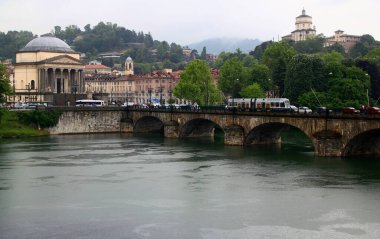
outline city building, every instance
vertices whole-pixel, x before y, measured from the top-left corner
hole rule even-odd
[[[351,48],[358,42],[360,41],[361,37],[361,36],[356,35],[352,35],[344,34],[344,31],[340,30],[336,30],[338,31],[335,31],[335,35],[330,37],[325,38],[324,46],[326,47],[331,46],[337,44],[342,45],[346,53],[348,53]]]
[[[156,103],[169,104],[169,99],[173,99],[176,103],[182,103],[186,102],[175,98],[173,94],[173,90],[179,79],[179,72],[174,72],[170,69],[165,69],[162,71],[155,71],[150,74],[144,75],[134,75],[134,67],[132,58],[128,57],[125,63],[125,74],[121,76],[102,74],[90,74],[85,76],[84,80],[86,89],[84,90],[94,98],[98,98],[107,101],[108,103],[115,102],[119,104],[126,102],[141,104],[152,104]]]
[[[185,57],[190,57],[192,53],[193,50],[188,47],[189,46],[186,46],[182,48],[182,52]]]
[[[317,27],[313,26],[312,17],[308,15],[306,15],[306,12],[304,8],[301,15],[297,17],[296,16],[295,27],[296,29],[288,35],[282,37],[283,40],[292,40],[296,42],[305,40],[313,37],[316,36],[316,28]]]
[[[173,90],[175,86],[179,80],[179,72],[167,72],[155,71],[150,74],[145,75],[133,76],[132,78],[134,81],[135,87],[134,102],[140,104],[152,104],[156,103],[167,104],[169,103],[169,99],[173,99],[176,104],[184,103],[186,102],[175,98],[173,94]]]
[[[134,102],[134,81],[129,77],[125,76],[117,77],[118,76],[99,74],[101,75],[96,75],[86,76],[84,79],[86,86],[86,93],[94,98],[98,98],[110,103],[115,102],[120,104],[127,101]]]
[[[65,94],[64,99],[67,99],[66,94],[80,94],[84,92],[84,86],[83,75],[84,66],[80,60],[80,54],[71,49],[65,42],[57,38],[49,36],[34,38],[24,47],[16,53],[16,62],[14,66],[14,78],[15,102],[43,101],[55,104],[64,104],[58,99],[63,99],[62,94]]]
[[[218,56],[213,54],[207,53],[206,56],[206,61],[211,62],[215,62],[216,61]]]
[[[84,66],[84,73],[87,74],[110,74],[112,73],[112,69],[109,67],[105,66],[101,64],[89,64]]]

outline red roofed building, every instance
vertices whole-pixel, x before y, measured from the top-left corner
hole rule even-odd
[[[89,74],[110,74],[112,73],[112,69],[111,68],[100,64],[99,65],[95,64],[97,65],[88,65],[84,66],[84,72],[86,75]]]
[[[325,38],[324,46],[326,47],[331,46],[335,44],[339,44],[342,45],[345,50],[346,53],[348,53],[351,48],[358,42],[360,41],[361,37],[361,36],[356,35],[352,35],[344,34],[344,31],[340,30],[336,30],[338,31],[335,31],[335,35],[330,37]]]

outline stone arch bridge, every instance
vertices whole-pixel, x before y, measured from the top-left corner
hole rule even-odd
[[[380,116],[354,115],[310,115],[285,113],[281,114],[277,113],[225,112],[180,111],[160,110],[126,110],[119,108],[72,108],[65,109],[57,126],[49,129],[50,134],[80,133],[119,132],[131,133],[160,132],[166,137],[173,138],[202,137],[213,137],[216,129],[222,130],[224,134],[224,144],[229,145],[241,145],[281,143],[281,132],[288,128],[295,128],[303,132],[312,141],[316,156],[334,156],[332,157],[359,155],[380,155]]]

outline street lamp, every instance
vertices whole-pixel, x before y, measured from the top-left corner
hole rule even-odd
[[[126,105],[128,108],[128,95],[129,97],[128,89],[128,85],[126,88]]]
[[[31,89],[30,84],[29,82],[26,86],[26,88],[28,91],[28,104],[30,100],[30,93]]]
[[[160,104],[162,104],[162,94],[163,88],[160,84],[159,90],[160,94]]]
[[[74,99],[76,105],[76,98],[77,88],[79,85],[78,84],[74,84],[73,86],[74,90]]]
[[[148,88],[149,98],[149,103],[151,106],[152,100],[151,101],[152,88],[151,87]]]
[[[234,105],[234,101],[235,87],[236,87],[234,83],[233,87],[232,96],[232,103],[233,111],[235,109]],[[239,78],[238,80],[237,78],[235,83],[237,84],[239,82]]]
[[[169,96],[169,103],[171,106],[172,102],[172,81],[170,78],[169,83],[169,92],[168,90]]]

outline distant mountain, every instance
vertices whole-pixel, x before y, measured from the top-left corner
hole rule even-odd
[[[254,50],[254,49],[257,45],[261,44],[261,41],[257,39],[243,39],[223,38],[214,38],[210,39],[207,39],[197,43],[193,43],[188,45],[190,49],[196,49],[200,55],[204,46],[206,47],[206,49],[207,53],[218,54],[223,51],[228,52],[235,52],[239,47],[242,52],[247,53],[250,51]]]

